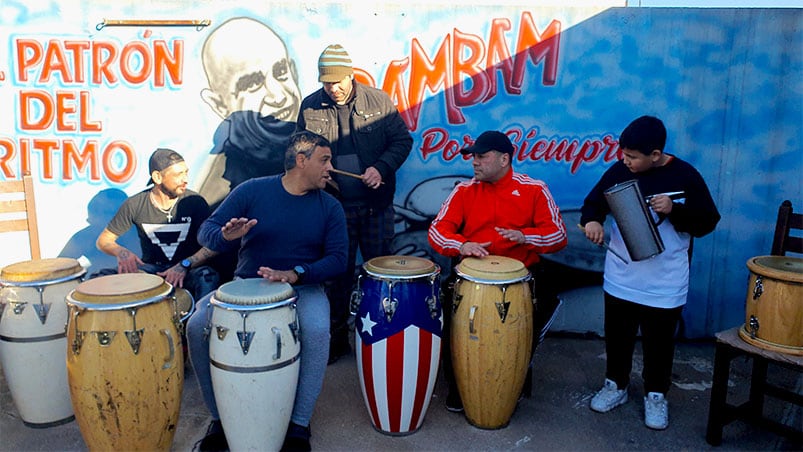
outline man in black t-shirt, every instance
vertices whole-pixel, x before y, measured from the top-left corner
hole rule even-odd
[[[209,207],[203,197],[188,189],[188,167],[181,155],[172,150],[159,148],[151,156],[149,162],[150,179],[148,183],[152,187],[130,197],[122,204],[107,226],[101,233],[96,242],[98,249],[117,258],[117,269],[103,269],[92,276],[121,273],[145,272],[159,275],[175,287],[183,287],[190,291],[196,301],[217,288],[219,281],[218,273],[212,268],[203,264],[216,253],[199,245],[197,241],[197,232],[200,225],[209,215]],[[131,228],[135,225],[139,238],[142,251],[142,258],[117,243],[117,239]]]

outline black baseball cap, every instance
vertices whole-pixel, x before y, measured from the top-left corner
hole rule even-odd
[[[514,151],[513,145],[507,135],[501,132],[495,131],[485,131],[478,137],[472,145],[460,150],[461,154],[465,155],[470,154],[483,154],[492,150],[512,155]]]
[[[183,162],[184,158],[175,151],[165,148],[159,148],[150,156],[149,163],[149,174],[151,174],[155,171],[162,171],[177,163]],[[154,182],[151,176],[146,185],[153,185]]]

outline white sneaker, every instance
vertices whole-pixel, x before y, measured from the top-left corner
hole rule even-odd
[[[603,387],[595,395],[591,400],[590,404],[590,408],[595,411],[603,413],[611,410],[614,408],[627,402],[628,398],[627,392],[627,388],[622,389],[618,389],[617,384],[611,380],[606,378]]]
[[[644,399],[645,419],[645,425],[651,429],[662,430],[667,428],[669,423],[668,414],[668,403],[664,396],[664,394],[650,391]]]

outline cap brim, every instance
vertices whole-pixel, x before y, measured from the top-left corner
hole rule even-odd
[[[475,144],[466,148],[460,150],[460,153],[464,155],[473,154],[483,154],[490,151],[491,149],[485,146]]]

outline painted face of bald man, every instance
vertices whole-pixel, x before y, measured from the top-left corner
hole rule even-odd
[[[294,66],[281,39],[268,26],[249,18],[239,18],[228,21],[220,26],[208,37],[203,49],[202,58],[211,89],[202,91],[202,97],[223,119],[235,111],[249,110],[259,112],[262,117],[270,116],[278,120],[291,122],[296,120],[299,111],[301,98]]]

